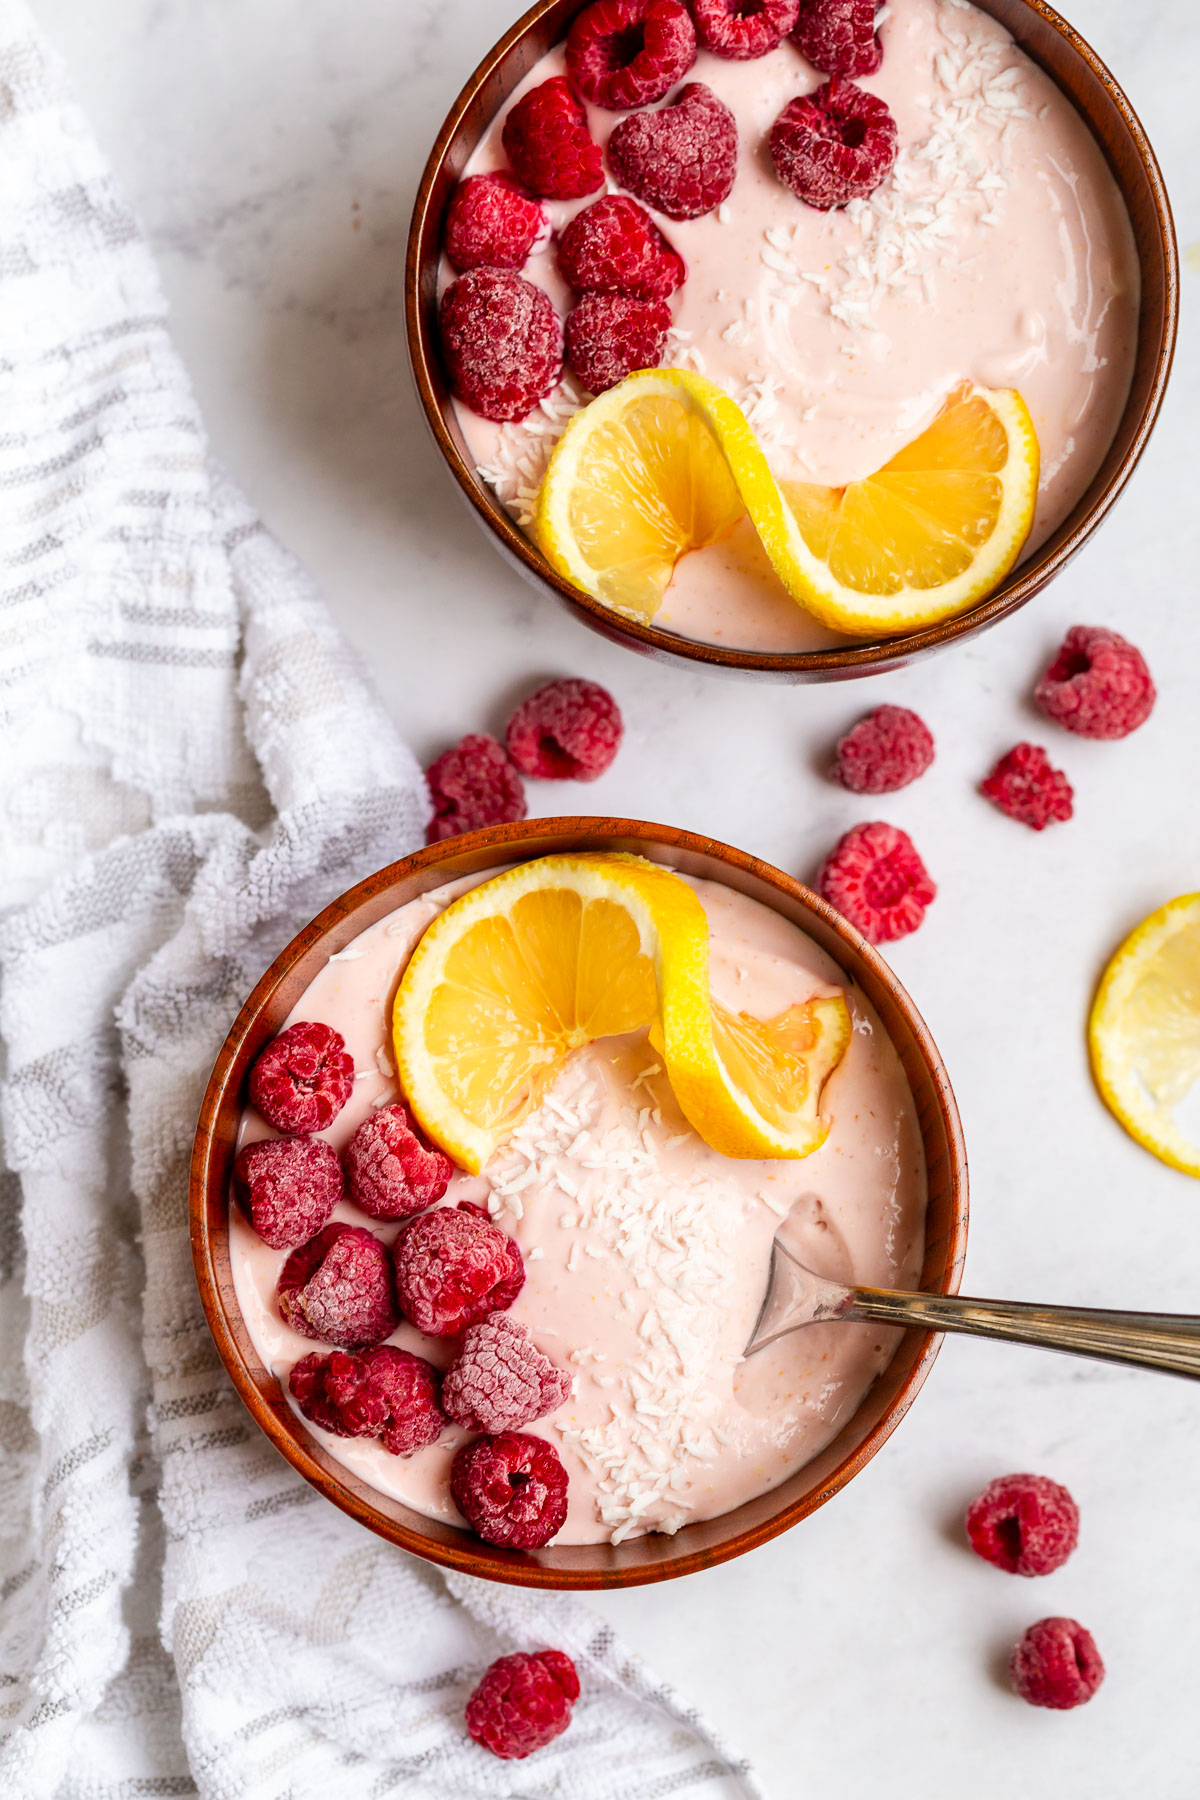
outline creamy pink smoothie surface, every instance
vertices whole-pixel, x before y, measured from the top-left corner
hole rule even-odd
[[[880,13],[884,63],[860,84],[886,101],[897,121],[900,149],[892,172],[870,198],[824,214],[804,204],[777,180],[764,147],[770,127],[788,101],[825,83],[789,41],[761,59],[736,63],[702,52],[687,79],[706,83],[731,107],[739,126],[739,167],[732,195],[717,211],[694,221],[657,220],[688,266],[688,280],[672,300],[674,327],[664,363],[702,372],[740,402],[778,477],[838,485],[874,472],[924,429],[963,380],[1020,390],[1033,416],[1042,450],[1041,489],[1029,551],[1051,535],[1083,494],[1112,442],[1128,394],[1135,354],[1141,285],[1125,204],[1097,143],[1070,101],[1018,48],[1002,25],[964,0],[895,0]],[[746,520],[728,541],[682,558],[655,622],[684,636],[737,647],[786,653],[840,641],[786,596]],[[551,449],[582,398],[569,376],[525,423],[500,426],[457,407],[477,469],[525,526]],[[572,299],[555,270],[552,239],[535,252],[525,271],[567,313]],[[472,174],[505,165],[500,136],[506,107],[491,125],[467,168]],[[560,47],[541,59],[512,98],[563,70]],[[603,144],[621,115],[588,107],[591,134]],[[555,231],[597,195],[582,202],[546,202]]]
[[[861,1325],[810,1326],[744,1363],[740,1358],[765,1294],[771,1241],[785,1218],[791,1246],[820,1274],[879,1285],[915,1284],[923,1257],[925,1188],[922,1148],[910,1094],[895,1051],[866,1000],[801,931],[768,909],[717,884],[694,882],[710,923],[712,990],[725,1004],[765,1017],[832,989],[844,990],[855,1020],[851,1047],[825,1090],[832,1128],[824,1147],[804,1161],[737,1162],[713,1152],[686,1124],[644,1036],[606,1040],[575,1053],[543,1103],[477,1177],[456,1176],[443,1203],[481,1202],[523,1248],[527,1280],[511,1310],[545,1353],[574,1376],[574,1393],[556,1413],[525,1428],[553,1442],[569,1473],[569,1513],[556,1543],[614,1541],[719,1515],[772,1488],[819,1451],[847,1420],[894,1350],[896,1334]],[[390,1052],[390,1007],[401,969],[422,931],[469,880],[433,892],[366,930],[321,970],[290,1017],[324,1021],[343,1033],[358,1071],[352,1099],[323,1136],[339,1150],[370,1111],[399,1097]],[[437,1444],[403,1459],[374,1441],[337,1438],[304,1421],[314,1438],[361,1479],[428,1516],[463,1524],[448,1493],[450,1458],[470,1434],[450,1426]],[[292,1364],[318,1346],[286,1326],[275,1304],[275,1284],[287,1253],[270,1250],[231,1204],[231,1249],[236,1292],[256,1350],[284,1387]],[[403,1325],[390,1340],[445,1367],[455,1348]],[[344,1201],[334,1215],[394,1239],[398,1226],[381,1226]],[[271,1134],[255,1112],[246,1113],[242,1141]]]

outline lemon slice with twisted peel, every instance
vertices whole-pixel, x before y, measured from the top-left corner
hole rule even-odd
[[[817,998],[766,1021],[721,1007],[709,993],[707,920],[697,895],[678,875],[631,855],[598,853],[547,856],[503,873],[458,898],[426,929],[401,978],[394,1007],[393,1029],[399,1079],[421,1125],[462,1167],[477,1174],[493,1151],[536,1106],[573,1049],[596,1039],[649,1027],[680,1109],[705,1142],[729,1157],[797,1159],[821,1145],[830,1127],[820,1113],[821,1088],[850,1043],[853,1026],[842,995]]]
[[[636,373],[574,415],[550,459],[532,526],[539,548],[556,570],[581,590],[625,612],[649,618],[657,611],[680,556],[722,539],[748,513],[777,575],[792,598],[831,628],[850,635],[887,636],[930,625],[962,611],[992,591],[1014,565],[1033,522],[1039,478],[1039,445],[1029,413],[1018,392],[961,385],[926,430],[874,475],[838,488],[777,481],[741,409],[713,383],[689,371],[661,370]]]

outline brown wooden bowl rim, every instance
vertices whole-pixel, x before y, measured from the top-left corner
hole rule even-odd
[[[629,641],[646,653],[723,670],[779,678],[844,679],[891,669],[987,628],[1019,609],[1052,580],[1091,537],[1123,492],[1144,451],[1159,415],[1174,359],[1179,315],[1179,266],[1173,216],[1159,163],[1140,119],[1112,73],[1084,37],[1044,0],[1016,0],[1055,30],[1096,76],[1122,121],[1136,151],[1152,195],[1164,261],[1162,339],[1151,387],[1126,452],[1072,529],[1059,541],[1061,526],[1027,565],[1020,564],[992,595],[960,615],[909,635],[818,651],[778,653],[724,647],[685,638],[649,623],[625,617],[578,589],[553,570],[504,509],[490,497],[445,427],[433,372],[438,354],[428,341],[420,295],[420,279],[431,200],[441,165],[463,122],[494,70],[528,31],[562,0],[537,0],[482,59],[458,95],[436,137],[419,184],[409,231],[405,278],[405,316],[411,366],[426,424],[461,491],[491,533],[534,583],[551,589],[557,597],[612,641]]]
[[[341,947],[363,928],[355,923],[358,912],[387,886],[479,851],[494,853],[497,864],[521,859],[522,848],[537,844],[530,856],[633,840],[683,858],[707,859],[759,881],[816,917],[838,943],[849,977],[865,966],[904,1020],[928,1077],[948,1151],[947,1183],[951,1216],[943,1280],[935,1291],[957,1292],[965,1253],[969,1218],[967,1163],[960,1118],[949,1078],[932,1036],[902,984],[875,949],[818,895],[773,865],[712,838],[644,821],[584,816],[529,820],[463,835],[421,849],[360,882],[332,902],[282,950],[254,988],[229,1031],[206,1086],[190,1165],[189,1220],[193,1262],[206,1319],[224,1367],[256,1424],[298,1473],[343,1511],[399,1547],[439,1565],[501,1582],[539,1588],[586,1589],[634,1586],[691,1573],[732,1559],[780,1534],[838,1493],[877,1452],[909,1410],[937,1355],[942,1339],[931,1331],[905,1334],[918,1348],[908,1376],[874,1426],[820,1484],[762,1522],[713,1547],[673,1558],[669,1565],[646,1564],[601,1570],[546,1568],[530,1555],[496,1549],[461,1531],[450,1542],[436,1542],[386,1516],[318,1461],[299,1424],[290,1430],[264,1397],[221,1302],[218,1262],[209,1228],[210,1189],[218,1179],[212,1165],[216,1123],[226,1103],[233,1069],[264,1008],[296,962],[327,940]],[[841,1429],[848,1432],[871,1390]],[[229,1202],[223,1183],[219,1204]]]

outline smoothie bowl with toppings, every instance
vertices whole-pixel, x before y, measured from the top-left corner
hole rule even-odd
[[[454,106],[431,154],[414,213],[407,278],[409,343],[424,410],[459,485],[521,568],[607,634],[649,651],[804,680],[869,672],[989,624],[1032,596],[1083,543],[1129,477],[1158,412],[1175,340],[1177,272],[1170,213],[1154,156],[1125,98],[1086,44],[1046,6],[1022,0],[666,0],[545,0],[496,45]]]
[[[543,1586],[625,1585],[686,1573],[750,1549],[811,1512],[856,1474],[904,1415],[934,1358],[936,1339],[847,1324],[816,1325],[746,1358],[778,1231],[811,1267],[842,1280],[954,1291],[966,1243],[966,1167],[952,1093],[927,1029],[879,956],[821,900],[775,869],[711,841],[629,821],[557,820],[500,828],[428,847],[334,902],[280,957],[243,1008],[209,1082],[192,1165],[192,1247],[210,1326],[241,1396],[283,1455],[330,1499],[392,1541],[432,1560],[498,1579]]]

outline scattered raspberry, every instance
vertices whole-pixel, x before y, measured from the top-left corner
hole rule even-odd
[[[874,73],[882,64],[882,47],[875,28],[877,0],[801,0],[798,19],[791,36],[805,57],[818,71],[834,76],[858,78]]]
[[[324,1130],[343,1109],[354,1086],[354,1065],[342,1035],[325,1023],[300,1021],[281,1032],[260,1054],[249,1072],[249,1098],[267,1123],[282,1133],[309,1134]]]
[[[696,58],[696,32],[682,0],[595,0],[575,17],[566,41],[566,71],[570,82],[583,98],[609,110],[625,110],[643,107],[662,98],[691,68]]]
[[[502,133],[503,147],[519,180],[535,195],[556,199],[576,199],[596,191],[604,182],[601,151],[590,135],[585,108],[563,77],[555,77],[530,90],[512,107],[506,117]]]
[[[400,1311],[422,1332],[435,1337],[455,1337],[490,1313],[510,1307],[524,1283],[525,1271],[521,1252],[515,1241],[489,1219],[485,1210],[465,1201],[454,1207],[444,1207],[422,1215],[402,1231],[393,1248]]]
[[[938,892],[909,836],[903,830],[881,821],[858,825],[843,836],[824,863],[817,878],[817,891],[872,943],[895,941],[915,931],[921,925],[927,907]]]
[[[343,1172],[336,1152],[322,1139],[307,1137],[284,1137],[247,1144],[238,1154],[233,1169],[234,1188],[243,1209],[260,1238],[273,1249],[289,1249],[306,1241],[326,1223],[343,1193]]]
[[[705,83],[690,82],[671,105],[652,113],[638,113],[618,123],[608,142],[609,164],[617,181],[653,209],[675,220],[691,219],[713,211],[731,192],[736,174],[738,147],[737,129],[733,113]]]
[[[1065,775],[1052,767],[1044,749],[1029,743],[1019,743],[998,762],[980,786],[980,791],[1009,817],[1039,832],[1052,822],[1065,822],[1073,816],[1073,791]]]
[[[520,1759],[545,1746],[564,1731],[570,1722],[573,1703],[580,1693],[579,1680],[572,1660],[563,1652],[549,1651],[530,1655],[521,1653],[504,1656],[491,1664],[467,1702],[464,1718],[470,1738],[503,1759]]]
[[[662,360],[672,315],[666,301],[633,299],[619,294],[586,294],[567,318],[565,337],[567,363],[583,388],[595,396],[614,387],[634,371],[657,367]]]
[[[278,1307],[286,1323],[302,1335],[352,1350],[366,1348],[389,1336],[399,1323],[391,1268],[386,1247],[370,1230],[333,1222],[289,1256],[280,1273],[277,1289]]]
[[[460,183],[450,203],[446,220],[444,246],[448,259],[461,273],[482,266],[515,270],[522,270],[536,242],[548,232],[549,222],[542,204],[508,174],[496,172],[469,177]]]
[[[1091,1699],[1106,1675],[1104,1665],[1091,1634],[1076,1621],[1065,1617],[1051,1617],[1033,1624],[1013,1649],[1010,1664],[1011,1682],[1018,1695],[1032,1705],[1059,1710],[1069,1710]]]
[[[456,1453],[451,1466],[451,1491],[455,1503],[472,1528],[485,1541],[501,1547],[529,1549],[544,1547],[561,1527],[567,1514],[567,1473],[553,1446],[536,1436],[521,1431],[482,1436]]]
[[[800,0],[691,0],[699,46],[726,59],[746,60],[758,58],[774,50],[796,24]]]
[[[427,830],[427,841],[431,843],[485,826],[510,822],[524,818],[527,808],[523,782],[499,742],[487,734],[469,734],[427,768],[426,777],[435,812]]]
[[[835,77],[814,93],[791,100],[771,128],[769,144],[771,158],[779,179],[802,200],[818,210],[829,210],[870,195],[888,174],[896,157],[898,132],[894,118],[883,101],[849,81]]]
[[[442,1198],[456,1168],[451,1158],[427,1140],[404,1103],[379,1108],[356,1129],[344,1153],[345,1179],[349,1197],[371,1217],[390,1220],[406,1217],[432,1205]]]
[[[852,792],[875,794],[896,791],[918,779],[934,761],[934,739],[918,714],[901,707],[882,704],[864,718],[838,743],[833,778]]]
[[[506,739],[509,756],[524,775],[544,779],[595,780],[612,764],[623,736],[622,718],[615,699],[601,686],[588,680],[569,678],[548,682],[518,706],[508,722]]]
[[[515,1430],[553,1412],[570,1396],[571,1378],[536,1347],[527,1328],[504,1313],[495,1313],[467,1329],[456,1359],[446,1374],[443,1390],[443,1407],[455,1422],[471,1430],[494,1433]]]
[[[440,307],[442,349],[449,385],[457,398],[481,416],[493,421],[520,421],[557,385],[562,373],[563,336],[561,322],[545,291],[511,270],[479,268],[459,277],[445,290]]]
[[[391,1454],[408,1455],[436,1441],[448,1423],[439,1402],[439,1373],[427,1360],[394,1346],[383,1343],[354,1356],[337,1350],[328,1355],[312,1352],[293,1365],[289,1378],[290,1390],[304,1416],[338,1436],[378,1438]]]
[[[1107,628],[1072,627],[1034,693],[1038,705],[1054,722],[1079,735],[1096,739],[1118,739],[1126,736],[1145,722],[1155,705],[1156,690],[1143,655],[1121,635]]]
[[[1065,1562],[1078,1543],[1079,1511],[1068,1490],[1044,1477],[1030,1474],[1015,1474],[992,1481],[967,1509],[966,1528],[972,1548],[981,1557],[1005,1571],[1024,1576],[1039,1576],[1051,1573]]]
[[[569,285],[580,292],[618,293],[642,299],[666,299],[686,280],[686,264],[638,202],[625,195],[607,195],[576,214],[563,231],[557,249],[558,270]]]

